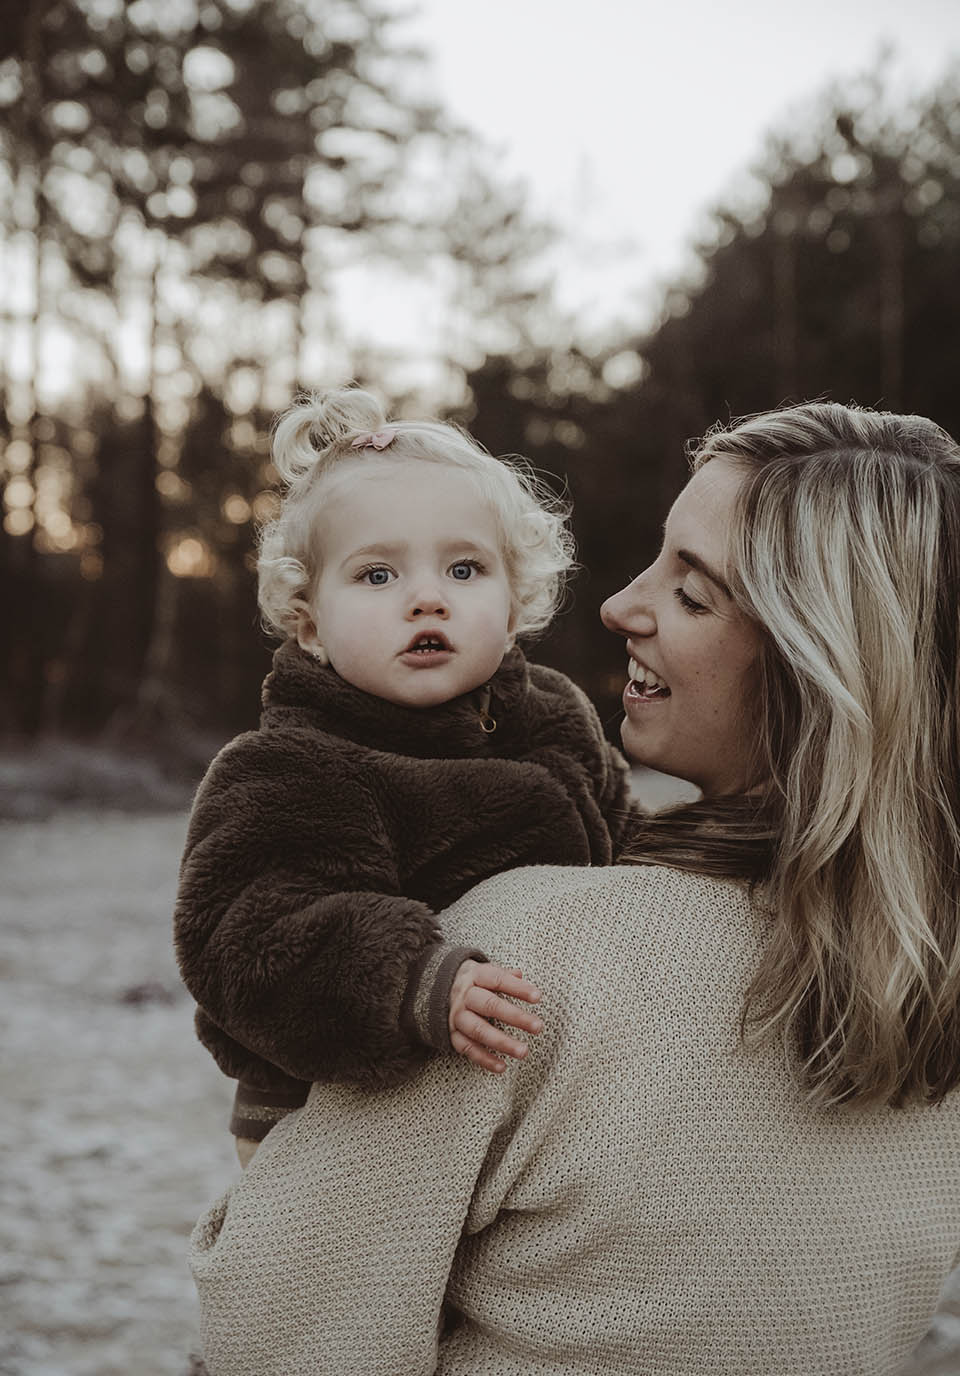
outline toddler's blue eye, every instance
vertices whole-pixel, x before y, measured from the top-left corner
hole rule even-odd
[[[364,571],[363,577],[371,586],[385,586],[391,579],[391,573],[389,569],[382,568],[375,568]]]
[[[460,581],[468,581],[478,570],[476,564],[466,561],[461,561],[451,566],[449,571],[452,577]]]

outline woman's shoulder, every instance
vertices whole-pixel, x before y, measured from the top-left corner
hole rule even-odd
[[[561,948],[604,950],[614,959],[617,951],[639,944],[651,947],[677,942],[683,934],[708,946],[714,940],[737,946],[739,932],[745,944],[754,950],[764,911],[745,883],[714,878],[656,865],[618,865],[607,867],[525,867],[502,872],[472,888],[441,916],[446,934],[473,934],[473,940],[504,958],[510,949],[559,952]]]
[[[745,882],[711,877],[657,864],[620,864],[609,866],[530,866],[503,871],[475,886],[450,911],[472,903],[506,903],[524,906],[530,903],[593,902],[600,898],[635,903],[639,895],[666,902],[708,899],[717,904],[731,904],[736,907],[750,904],[749,886]]]

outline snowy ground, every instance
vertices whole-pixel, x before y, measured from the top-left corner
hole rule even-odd
[[[180,989],[171,949],[170,918],[184,823],[180,815],[63,814],[42,821],[5,824],[0,832],[0,865],[5,913],[0,1018],[2,1041],[0,1148],[6,1167],[0,1187],[0,1275],[5,1315],[0,1336],[0,1371],[5,1376],[183,1376],[193,1342],[193,1291],[183,1258],[189,1229],[202,1208],[224,1187],[234,1168],[225,1124],[231,1096],[226,1083],[193,1038],[190,1001]]]
[[[66,810],[0,825],[4,941],[0,961],[0,1036],[2,1040],[0,1151],[5,1165],[0,1186],[1,1375],[6,1376],[185,1376],[194,1339],[193,1293],[183,1259],[189,1229],[202,1208],[223,1188],[235,1169],[225,1123],[231,1096],[226,1084],[192,1036],[190,1002],[180,989],[170,946],[170,917],[184,816]],[[960,1284],[908,1376],[946,1376],[960,1372]]]

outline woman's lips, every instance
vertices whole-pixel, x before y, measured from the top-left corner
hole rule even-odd
[[[643,684],[635,680],[630,680],[625,687],[622,697],[624,710],[631,714],[640,711],[647,711],[660,706],[669,701],[670,697],[670,692],[649,696],[645,693]]]
[[[625,711],[634,714],[648,711],[670,699],[671,690],[660,676],[631,654],[628,667],[629,679],[623,694],[623,703]]]

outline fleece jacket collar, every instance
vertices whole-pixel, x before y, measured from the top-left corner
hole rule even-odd
[[[369,748],[426,759],[483,757],[504,754],[509,742],[523,739],[526,718],[531,710],[528,663],[519,647],[510,650],[490,682],[489,714],[497,723],[496,731],[488,735],[481,727],[482,688],[439,706],[422,709],[393,704],[350,685],[330,667],[321,665],[290,638],[274,652],[273,668],[263,684],[261,727],[265,730],[306,726],[345,738]]]

